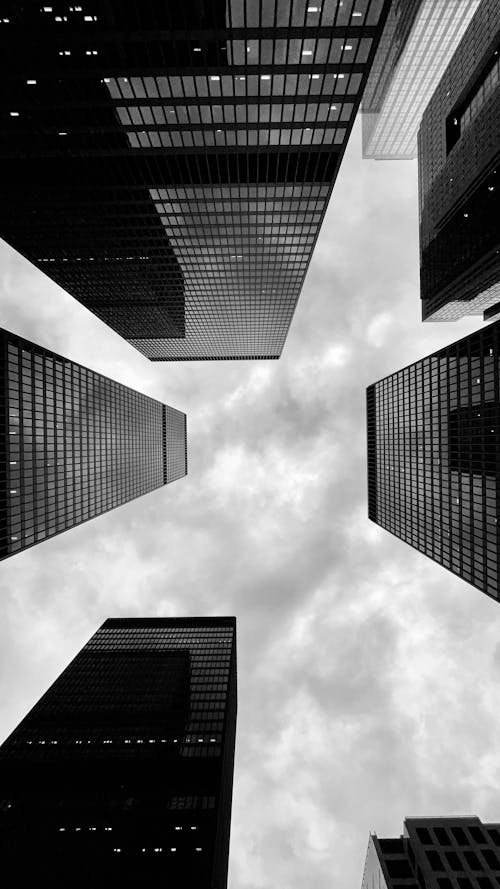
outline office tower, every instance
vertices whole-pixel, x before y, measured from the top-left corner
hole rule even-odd
[[[388,16],[363,95],[362,104],[362,125],[363,157],[380,160],[417,158],[417,135],[422,115],[480,0],[392,0]]]
[[[422,316],[424,320],[443,321],[454,320],[468,314],[484,314],[485,320],[500,312],[500,186],[498,182],[500,155],[500,4],[495,0],[483,0],[442,78],[424,114],[419,136],[420,248]]]
[[[499,388],[500,322],[495,323],[371,385],[367,390],[368,479],[368,511],[370,519],[494,598],[498,597],[499,530],[498,517],[498,481],[500,477],[500,409]]]
[[[16,874],[18,886],[89,887],[168,887],[172,889],[225,889],[227,881],[237,701],[236,680],[236,620],[230,617],[173,618],[107,619],[0,748],[0,846],[4,873]]]
[[[440,889],[497,889],[500,881],[500,823],[482,823],[478,817],[411,817],[404,820],[404,834],[398,838],[380,838],[375,834],[370,834],[361,889]]]
[[[390,0],[246,0],[185,0],[177,2],[118,0],[74,6],[10,1],[0,25],[4,37],[0,207],[0,236],[152,360],[279,358],[342,158]]]
[[[187,463],[185,414],[6,331],[0,329],[0,560],[186,475]]]

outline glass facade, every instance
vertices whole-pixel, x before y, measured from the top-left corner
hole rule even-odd
[[[500,417],[499,402],[500,321],[370,386],[367,392],[369,518],[490,596],[498,599],[499,536],[498,515],[498,479],[500,475]]]
[[[236,717],[236,627],[235,618],[110,619],[106,621],[0,748],[0,846],[4,867],[22,879],[57,887],[70,886],[151,886],[225,888],[227,879]]]
[[[0,558],[4,558],[183,476],[187,473],[185,414],[5,331],[0,330],[0,532]]]
[[[448,817],[426,818],[405,818],[403,835],[397,838],[380,838],[375,834],[370,835],[362,884],[362,889],[437,889],[497,889],[500,882],[500,823],[483,823],[478,817]]]
[[[500,150],[500,92],[498,56],[500,48],[500,8],[496,0],[484,0],[471,21],[424,114],[419,134],[420,251],[422,313],[423,320],[452,321],[469,314],[482,314],[488,319],[491,309],[500,301],[500,189],[498,185],[498,161]]]
[[[0,192],[0,235],[153,361],[222,358],[279,358],[348,138],[390,0],[325,0],[317,6],[305,0],[188,0],[180,4],[110,0],[104,9],[22,3],[1,26],[7,37],[4,75],[8,82],[0,149],[6,176]]]
[[[388,159],[411,159],[417,157],[417,134],[423,113],[438,83],[462,36],[479,4],[478,0],[397,0],[393,1],[362,101],[363,157],[381,160]]]

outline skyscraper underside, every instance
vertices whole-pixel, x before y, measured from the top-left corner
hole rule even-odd
[[[151,360],[226,358],[279,358],[346,145],[387,10],[389,0],[326,0],[317,6],[307,0],[216,0],[209,2],[160,3],[155,0],[111,0],[76,6],[7,2],[0,25],[4,85],[0,150],[3,173],[0,191],[0,235]]]

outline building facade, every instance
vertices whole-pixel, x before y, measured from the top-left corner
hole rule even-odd
[[[455,320],[465,315],[485,313],[487,319],[500,311],[500,186],[498,182],[500,155],[500,7],[496,0],[483,0],[472,20],[441,80],[423,117],[419,137],[420,249],[422,316],[424,320],[441,321]]]
[[[234,618],[183,618],[107,619],[0,748],[0,846],[5,873],[16,874],[19,886],[38,885],[61,887],[153,887],[166,884],[172,889],[226,889],[227,879],[237,703],[236,672],[236,623]]]
[[[490,596],[498,599],[499,535],[498,517],[500,466],[500,392],[499,388],[500,322],[495,323],[373,384],[367,390],[368,476],[368,513],[370,519]]]
[[[403,835],[398,838],[380,838],[375,834],[370,835],[361,889],[497,889],[500,879],[500,823],[482,823],[478,817],[448,817],[426,818],[405,818]]]
[[[186,419],[185,414],[6,331],[0,329],[0,560],[186,475],[187,470]]]
[[[362,99],[362,123],[363,157],[379,160],[416,158],[418,129],[425,109],[447,65],[479,4],[479,0],[393,0]]]
[[[0,190],[0,236],[152,360],[279,358],[358,107],[390,0],[326,0],[316,5],[300,0],[186,0],[182,3],[118,0],[83,7],[8,0],[1,23],[4,83],[0,152],[4,173]]]

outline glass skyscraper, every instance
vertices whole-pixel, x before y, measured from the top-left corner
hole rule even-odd
[[[404,820],[404,834],[397,838],[380,838],[375,834],[370,835],[361,889],[497,889],[500,881],[500,823],[483,823],[478,817],[411,817]]]
[[[6,331],[0,329],[0,560],[185,475],[187,471],[186,418],[185,414]]]
[[[417,157],[417,134],[423,113],[480,0],[392,0],[389,13],[363,95],[362,108],[363,157],[380,160],[391,159],[411,159]]]
[[[467,314],[483,314],[486,319],[500,313],[500,169],[500,6],[497,0],[483,0],[442,78],[423,116],[419,139],[420,245],[422,315],[424,320],[439,321],[455,320]]]
[[[90,887],[169,887],[173,889],[225,889],[227,880],[237,701],[235,617],[153,618],[108,619],[0,747],[0,848],[4,873],[15,875],[17,886]]]
[[[373,384],[367,391],[368,472],[368,510],[370,519],[495,599],[499,596],[498,577],[499,559],[498,488],[500,473],[500,393],[499,389],[500,321],[495,323]]]
[[[390,0],[231,0],[186,0],[178,3],[126,0],[71,6],[57,2],[47,5],[28,0],[22,4],[11,3],[0,24],[4,36],[1,156],[3,173],[0,191],[0,235],[151,360],[242,358],[278,358],[281,353],[384,22]]]

